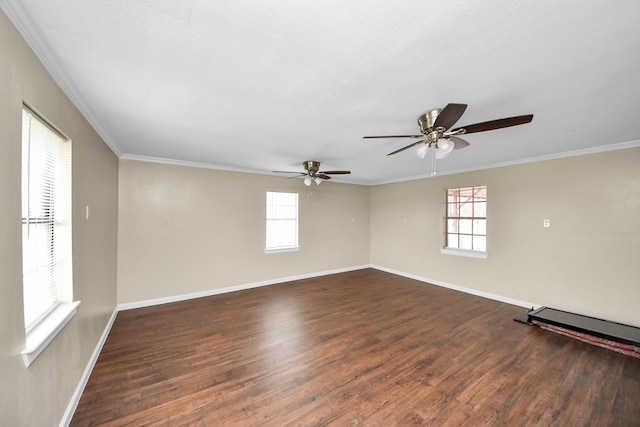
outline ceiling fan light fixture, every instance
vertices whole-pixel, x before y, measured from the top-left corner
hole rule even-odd
[[[306,186],[310,186],[312,182],[312,178],[308,176],[304,178],[304,183]]]
[[[321,178],[317,177],[315,177],[314,180],[316,184],[316,185],[320,185],[321,184],[323,180]]]
[[[428,151],[429,147],[426,143],[422,143],[417,146],[415,150],[416,155],[421,159],[423,159],[425,158]]]
[[[437,144],[437,147],[435,155],[437,159],[442,159],[448,156],[448,155],[454,148],[454,143],[447,139],[440,139]]]

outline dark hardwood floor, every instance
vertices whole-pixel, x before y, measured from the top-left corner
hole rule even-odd
[[[71,424],[75,426],[397,426],[420,425],[447,426],[640,426],[640,360],[570,339],[513,321],[525,309],[430,285],[371,269],[366,269],[119,313],[83,394]]]

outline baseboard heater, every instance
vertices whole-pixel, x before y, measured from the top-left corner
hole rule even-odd
[[[630,356],[640,358],[640,328],[618,323],[544,307],[535,310],[531,310],[513,319],[531,325],[535,325],[543,329],[569,337]]]

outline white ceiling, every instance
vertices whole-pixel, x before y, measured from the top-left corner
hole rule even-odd
[[[373,184],[425,176],[431,172],[431,161],[418,159],[410,150],[389,157],[385,154],[413,141],[404,139],[362,140],[363,135],[420,133],[415,119],[426,111],[453,103],[469,104],[458,126],[516,115],[535,114],[531,124],[465,136],[472,145],[437,162],[438,174],[640,145],[640,2],[636,0],[602,1],[499,0],[491,1],[362,0],[250,0],[0,0],[1,6],[61,86],[113,150],[123,158],[150,159],[262,173],[278,170],[302,170],[302,160],[321,160],[323,169],[351,169],[352,175],[334,177],[334,181]]]

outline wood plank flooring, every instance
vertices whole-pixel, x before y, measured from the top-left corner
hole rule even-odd
[[[640,426],[640,359],[625,356],[512,321],[522,308],[449,290],[372,269],[366,269],[119,313],[79,403],[71,425],[82,426],[462,426]]]

